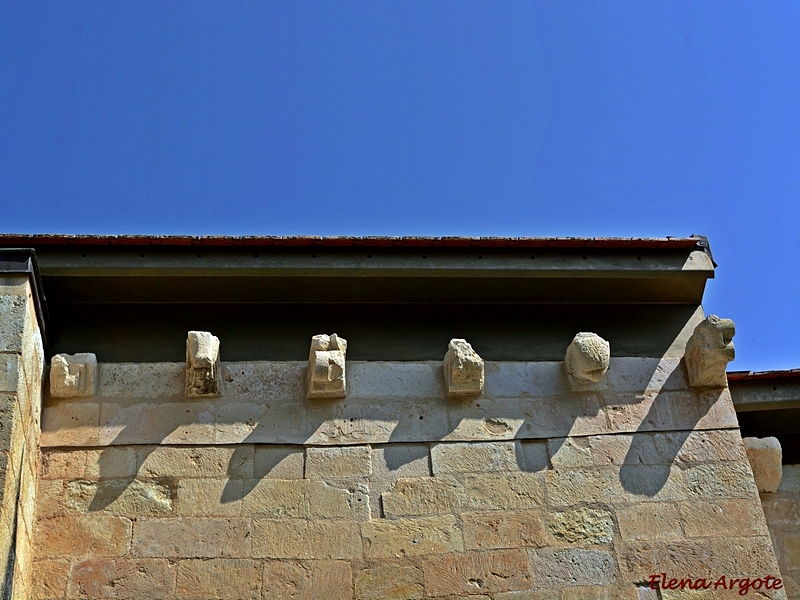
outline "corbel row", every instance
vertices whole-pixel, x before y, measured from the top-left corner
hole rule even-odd
[[[696,388],[722,388],[727,386],[726,365],[736,356],[732,339],[735,333],[734,321],[711,315],[697,326],[687,343],[684,356],[690,386]],[[347,341],[335,333],[331,335],[316,335],[312,337],[307,375],[307,398],[312,399],[340,399],[346,397],[346,361]],[[589,332],[578,332],[568,346],[564,361],[566,376],[572,392],[605,390],[610,361],[610,343],[597,334]],[[220,397],[222,388],[220,362],[220,340],[209,332],[189,331],[186,344],[186,396],[190,398]],[[444,357],[443,370],[447,394],[453,398],[478,396],[483,392],[485,378],[484,361],[465,339],[451,339]],[[50,396],[59,398],[92,396],[96,394],[97,378],[97,362],[94,353],[56,354],[51,361],[50,380]]]

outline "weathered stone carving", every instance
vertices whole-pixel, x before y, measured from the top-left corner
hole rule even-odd
[[[186,396],[194,398],[205,397],[216,397],[221,395],[220,358],[220,343],[217,337],[208,332],[198,331],[189,331],[186,346]]]
[[[779,440],[774,437],[761,438],[749,437],[742,440],[759,492],[773,493],[777,491],[782,478],[782,450]]]
[[[347,343],[345,339],[338,336],[335,333],[329,336],[324,334],[313,336],[310,351],[307,381],[308,385],[307,398],[312,399],[329,399],[344,398],[346,394],[345,366]]]
[[[585,391],[607,389],[605,377],[610,361],[610,346],[608,342],[595,333],[587,332],[579,332],[574,337],[567,350],[565,358],[565,365],[570,386],[573,391]]]
[[[464,339],[451,339],[443,362],[446,388],[449,395],[455,397],[481,394],[484,388],[484,361],[473,349],[471,345]]]
[[[50,396],[55,397],[79,397],[92,396],[96,394],[97,380],[97,364],[96,355],[92,353],[78,353],[73,355],[65,354],[58,354],[52,357],[50,372]]]
[[[685,361],[689,378],[689,382],[692,387],[701,387],[722,388],[727,386],[726,369],[727,363],[735,358],[735,349],[732,340],[735,334],[735,326],[733,321],[729,319],[722,319],[715,315],[710,315],[696,327],[686,346],[685,353]]]

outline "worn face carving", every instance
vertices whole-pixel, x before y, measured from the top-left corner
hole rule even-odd
[[[313,336],[309,356],[308,379],[308,390],[307,395],[309,399],[333,399],[346,397],[346,374],[345,367],[347,343],[345,339],[341,338],[335,333],[329,336],[324,334]]]
[[[594,389],[601,389],[604,385],[604,378],[610,362],[610,346],[608,342],[595,333],[581,332],[574,337],[567,350],[565,358],[565,364],[572,391],[580,391]]]
[[[689,377],[689,382],[692,387],[705,387],[722,388],[727,386],[726,368],[728,363],[735,358],[735,349],[732,340],[735,334],[735,323],[729,319],[722,319],[715,315],[710,315],[696,327],[694,332],[687,343],[685,353],[685,361]]]
[[[52,397],[82,397],[96,395],[96,379],[97,365],[96,356],[92,353],[79,353],[74,355],[64,354],[58,354],[52,357],[50,373],[50,393]]]
[[[208,332],[196,331],[189,331],[187,339],[186,374],[186,397],[218,397],[221,393],[219,349],[220,345],[219,339]]]
[[[447,391],[450,396],[456,396],[477,395],[482,393],[484,385],[484,361],[473,349],[470,344],[463,339],[451,339],[443,364]]]

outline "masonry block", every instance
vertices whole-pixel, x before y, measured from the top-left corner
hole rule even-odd
[[[312,447],[306,449],[305,477],[309,479],[332,479],[355,478],[368,478],[372,471],[371,447],[367,446],[344,446],[342,447],[322,447],[318,448]]]
[[[177,563],[177,570],[175,598],[179,600],[207,600],[213,598],[219,600],[256,600],[260,598],[261,584],[261,573],[259,561],[216,558],[209,560],[182,560]]]
[[[245,481],[244,485],[250,490],[241,500],[242,516],[248,516],[261,515],[276,518],[308,518],[309,514],[308,487],[304,480],[283,480],[264,479],[260,480]]]
[[[419,568],[411,566],[383,565],[373,568],[363,569],[357,573],[354,583],[356,597],[363,600],[422,600],[424,592],[422,572]]]
[[[34,540],[35,544],[34,556],[44,558],[71,557],[107,557],[122,556],[129,551],[131,543],[132,522],[125,517],[84,515],[69,515],[38,521]]]
[[[339,560],[360,558],[362,554],[362,546],[358,523],[346,521],[310,521],[298,519],[255,519],[253,523],[253,557],[280,559],[335,559]]]
[[[72,567],[67,594],[69,598],[109,598],[131,600],[157,600],[172,596],[175,591],[176,568],[174,563],[163,559],[97,559],[93,558],[78,562]]]
[[[409,478],[399,479],[390,490],[382,495],[383,510],[387,517],[395,517],[451,513],[459,510],[464,503],[463,487],[455,478],[449,475],[443,475],[435,477]]]
[[[461,519],[465,548],[472,550],[507,549],[523,547],[540,547],[548,545],[547,529],[542,511],[536,510],[516,511],[466,512],[461,514]]]
[[[465,497],[464,506],[472,510],[498,510],[540,508],[545,504],[545,490],[543,473],[510,473],[505,475],[489,474],[465,474],[463,484]]]
[[[141,518],[137,520],[133,535],[132,554],[139,557],[166,558],[248,558],[251,554],[251,530],[250,523],[247,519],[230,518]]]
[[[590,508],[581,508],[573,510],[548,513],[547,521],[552,537],[559,542],[589,544],[607,544],[612,542],[614,531],[612,516],[609,511]]]
[[[464,548],[462,534],[455,517],[451,515],[421,517],[391,520],[374,520],[361,524],[361,534],[364,540],[364,558],[373,559],[399,558],[456,552],[463,552]]]
[[[434,444],[431,448],[431,461],[434,474],[468,472],[491,471],[517,471],[521,470],[520,464],[522,457],[518,457],[519,443],[511,441],[505,442],[482,442]]]
[[[351,564],[345,561],[313,560],[315,561],[267,561],[264,565],[262,598],[272,600],[351,600],[353,596]],[[358,595],[359,600],[366,600],[367,596]]]
[[[532,580],[526,555],[523,550],[498,550],[496,551],[473,552],[428,557],[423,564],[426,593],[431,596],[440,596],[454,592],[465,594],[473,592],[493,593],[532,587]]]
[[[615,580],[615,561],[613,556],[609,551],[578,548],[543,548],[528,551],[531,572],[533,577],[533,587],[542,588],[561,588],[577,586],[592,586],[613,584]]]

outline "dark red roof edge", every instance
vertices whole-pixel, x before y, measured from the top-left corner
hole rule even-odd
[[[230,246],[317,246],[340,247],[356,246],[363,247],[463,247],[496,248],[592,248],[615,249],[673,249],[697,247],[703,238],[694,237],[638,238],[567,238],[523,237],[515,238],[493,237],[425,237],[337,236],[326,237],[312,236],[252,236],[104,235],[24,234],[0,234],[0,247],[16,247],[74,245],[119,246],[203,246],[207,247]]]
[[[792,369],[788,370],[781,370],[754,372],[748,371],[735,371],[727,373],[727,378],[729,382],[751,381],[775,379],[800,379],[800,369]]]

